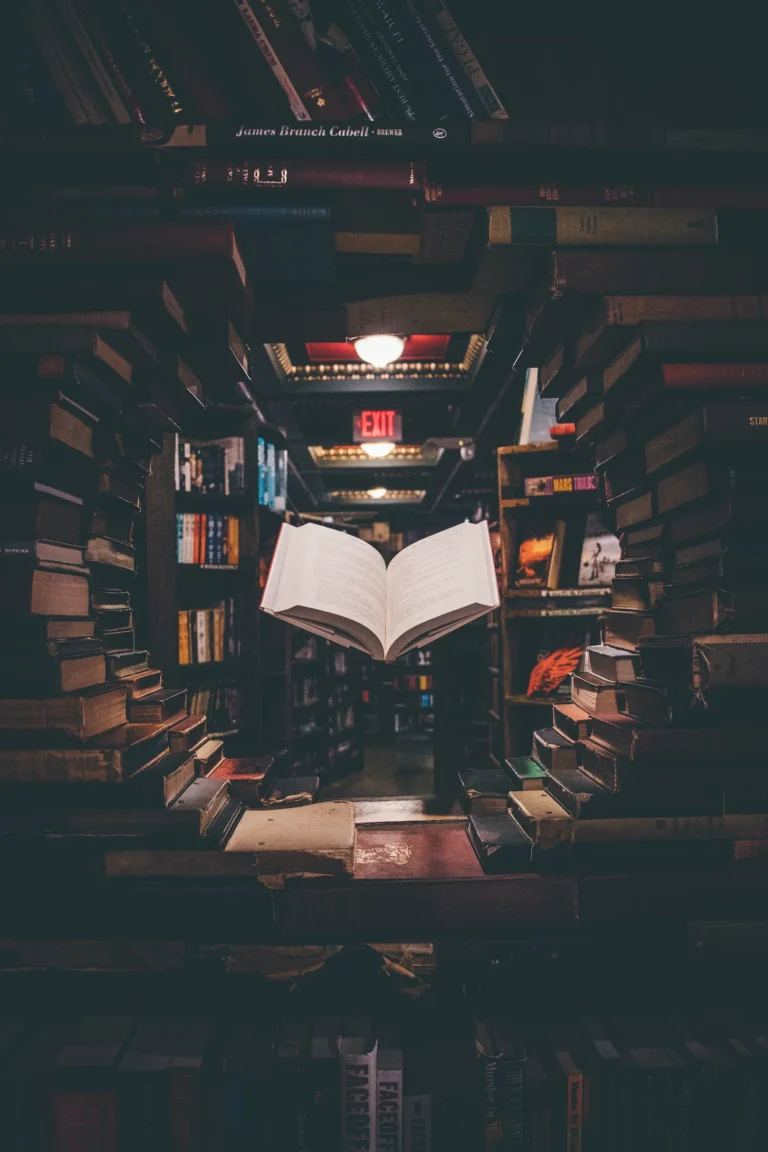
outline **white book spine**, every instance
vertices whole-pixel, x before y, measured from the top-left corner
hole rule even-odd
[[[184,563],[189,564],[193,563],[194,539],[194,514],[186,513],[184,518],[185,520],[184,545]]]
[[[181,474],[179,452],[180,454],[180,443],[178,433],[174,434],[174,485],[175,491],[179,491],[181,482]]]
[[[403,1112],[404,1144],[404,1152],[432,1152],[431,1105],[431,1096],[427,1094],[405,1096]]]
[[[341,1053],[340,1059],[341,1075],[341,1125],[342,1131],[341,1152],[376,1152],[376,1049],[375,1044],[371,1051],[361,1054]]]
[[[402,1132],[403,1073],[402,1067],[395,1069],[379,1069],[377,1073],[377,1113],[376,1130],[377,1152],[402,1152],[403,1145]]]
[[[205,610],[196,610],[196,617],[197,646],[198,652],[198,663],[206,663],[209,659],[207,638],[207,614]]]

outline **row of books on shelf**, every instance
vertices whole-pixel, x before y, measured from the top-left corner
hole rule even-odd
[[[245,443],[243,437],[231,437],[208,441],[190,441],[176,435],[175,480],[176,491],[211,496],[242,496],[246,490],[245,463]]]
[[[97,1148],[254,1146],[296,1152],[305,1148],[357,1152],[364,1147],[395,1152],[459,1152],[464,1149],[586,1147],[610,1150],[627,1134],[642,1147],[749,1147],[765,1125],[764,1082],[768,1052],[764,1014],[760,1008],[739,1011],[693,998],[681,1009],[643,1014],[614,1005],[607,1013],[588,1005],[560,1016],[528,1005],[516,1012],[480,993],[430,995],[414,1005],[398,985],[387,997],[369,983],[357,998],[322,989],[311,998],[299,980],[299,993],[287,998],[273,988],[257,1019],[251,1011],[194,1017],[168,1014],[86,1015],[68,1019],[58,1013],[0,1021],[0,1078],[10,1101],[5,1123],[10,1137],[22,1145],[60,1150],[81,1145],[84,1129]],[[347,989],[362,982],[347,966]]]
[[[305,677],[299,680],[294,680],[292,687],[292,696],[294,705],[304,705],[315,704],[319,702],[319,683],[317,677]]]
[[[353,729],[356,724],[355,708],[354,704],[350,703],[340,707],[330,707],[328,711],[330,734],[335,735]]]
[[[8,95],[28,119],[31,105],[46,124],[172,125],[180,122],[237,120],[255,107],[287,120],[333,122],[337,132],[360,133],[349,121],[393,120],[402,124],[423,116],[434,120],[506,118],[502,104],[446,6],[415,2],[384,18],[376,9],[362,9],[350,0],[336,6],[332,16],[309,20],[282,1],[265,10],[261,3],[244,0],[224,16],[214,5],[203,4],[190,20],[176,0],[167,0],[158,11],[136,3],[115,15],[39,0],[33,13],[13,14],[13,33],[28,60],[23,80],[35,93],[23,95],[21,74],[14,69]]]
[[[397,690],[426,692],[432,688],[432,675],[417,675],[405,674],[395,676],[393,680],[393,687]]]
[[[509,573],[510,589],[555,589],[561,586],[563,570],[563,557],[569,525],[566,519],[542,517],[536,514],[530,517],[518,515],[510,522],[509,529],[513,542],[514,570]],[[610,585],[620,553],[619,539],[606,526],[604,513],[594,512],[588,514],[582,537],[577,582],[579,588],[603,588]]]
[[[240,521],[237,515],[207,512],[203,513],[176,513],[177,543],[177,560],[179,564],[192,565],[222,565],[237,566],[240,562]]]
[[[187,665],[211,663],[221,663],[241,656],[241,611],[236,599],[230,596],[208,608],[178,611],[178,659],[180,665]]]
[[[262,437],[257,438],[258,488],[258,504],[276,512],[285,512],[287,505],[288,454],[286,449],[278,448],[271,442]]]
[[[242,696],[240,688],[235,682],[219,681],[211,684],[198,684],[189,689],[189,705],[191,713],[205,717],[209,732],[225,732],[239,729],[241,725],[242,711]]]

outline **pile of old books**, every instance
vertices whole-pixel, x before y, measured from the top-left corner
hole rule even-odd
[[[602,618],[602,643],[587,648],[581,670],[573,675],[572,706],[555,706],[552,727],[535,733],[532,757],[546,774],[535,787],[511,791],[509,813],[536,850],[571,850],[572,856],[681,851],[691,854],[745,855],[744,842],[768,841],[768,795],[762,769],[768,677],[768,531],[764,490],[768,476],[768,324],[763,321],[766,296],[703,295],[615,295],[594,301],[593,317],[542,369],[543,388],[559,398],[560,413],[575,421],[579,445],[592,445],[622,549],[612,586],[612,605]],[[646,252],[642,276],[664,292],[664,255]],[[510,859],[520,861],[527,847],[518,834]],[[701,291],[719,273],[702,265]],[[629,259],[620,275],[630,282],[637,269]]]
[[[188,716],[186,689],[165,689],[147,651],[137,648],[130,590],[135,571],[134,531],[143,506],[145,477],[163,440],[157,431],[174,420],[174,409],[162,406],[164,375],[150,342],[128,313],[0,314],[0,370],[3,380],[0,467],[5,491],[0,516],[0,561],[3,595],[0,635],[0,789],[4,847],[27,845],[38,858],[42,848],[64,856],[71,847],[79,860],[83,847],[222,844],[242,811],[225,781],[206,778],[221,758],[221,741],[207,741],[204,717]],[[155,389],[136,381],[143,372],[159,381]],[[152,298],[152,285],[145,285],[145,302]]]

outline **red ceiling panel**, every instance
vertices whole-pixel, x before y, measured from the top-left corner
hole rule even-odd
[[[443,361],[445,357],[450,337],[448,334],[433,335],[429,334],[419,334],[408,337],[400,360],[433,361]],[[308,361],[316,363],[346,362],[359,360],[353,344],[349,342],[308,342],[306,346]]]

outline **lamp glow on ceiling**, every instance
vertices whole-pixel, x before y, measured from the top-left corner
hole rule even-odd
[[[361,446],[363,452],[369,457],[375,459],[379,459],[387,457],[395,450],[395,446],[394,442],[386,441],[375,441],[371,442],[364,442]]]
[[[383,368],[399,359],[405,347],[405,341],[402,337],[391,335],[370,335],[358,338],[354,342],[354,347],[360,359],[374,367]]]
[[[367,494],[370,498],[375,500],[382,499],[387,495],[387,489],[384,487],[375,487],[367,490]]]

